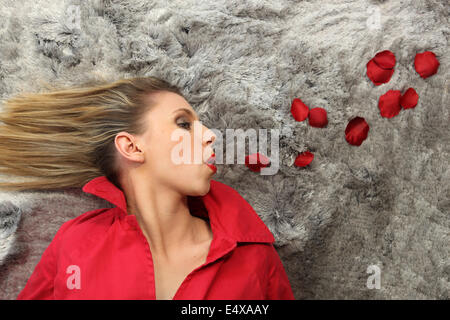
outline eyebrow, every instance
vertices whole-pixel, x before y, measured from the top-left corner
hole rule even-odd
[[[195,117],[192,111],[186,108],[180,108],[176,110],[172,113],[174,113],[178,111],[183,111],[190,115],[193,118],[197,120],[199,120],[199,119]]]

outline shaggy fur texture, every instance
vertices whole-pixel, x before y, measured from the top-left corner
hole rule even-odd
[[[259,128],[280,129],[280,170],[273,176],[258,175],[241,165],[221,165],[214,178],[235,188],[247,199],[275,236],[277,249],[284,264],[297,299],[400,299],[449,299],[450,187],[450,150],[448,79],[449,6],[446,1],[431,0],[377,1],[372,0],[276,1],[251,0],[207,1],[180,0],[82,1],[0,0],[0,92],[3,99],[22,91],[37,91],[40,78],[69,85],[100,76],[109,79],[139,75],[154,75],[180,86],[206,126],[221,130]],[[50,193],[0,193],[0,299],[14,299],[26,283],[41,255],[62,223],[86,211],[109,205],[76,189]],[[420,96],[418,106],[390,119],[381,118],[377,104],[380,95],[390,89],[403,90],[414,87]],[[398,60],[390,83],[376,87],[366,78],[366,63],[378,52],[388,49],[395,53]],[[311,107],[327,109],[329,122],[326,128],[312,128],[307,121],[295,122],[290,113],[291,102],[297,96]],[[356,116],[364,117],[370,126],[368,137],[359,148],[345,142],[344,131],[349,120]],[[427,79],[421,79],[414,69],[415,53],[432,50],[441,62],[438,73]],[[369,265],[377,265],[381,271],[381,289],[368,289],[366,285]],[[303,168],[292,166],[296,155],[307,149],[316,155],[310,166]]]

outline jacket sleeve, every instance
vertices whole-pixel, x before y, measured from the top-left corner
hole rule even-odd
[[[288,277],[285,271],[284,267],[280,258],[276,250],[272,244],[270,244],[268,261],[269,263],[269,272],[267,289],[266,296],[266,300],[295,300]]]
[[[44,251],[41,258],[27,282],[25,286],[15,300],[49,300],[54,299],[53,291],[54,285],[54,280],[56,275],[57,259],[57,248],[58,248],[62,232],[67,222],[58,230],[58,231],[49,245]]]

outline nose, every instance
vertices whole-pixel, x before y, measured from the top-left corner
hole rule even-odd
[[[205,126],[204,126],[206,130],[204,137],[206,141],[206,145],[211,145],[211,148],[213,148],[213,143],[215,142],[216,138],[216,136],[213,131],[208,128]]]

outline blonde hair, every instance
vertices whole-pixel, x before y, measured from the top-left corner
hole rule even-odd
[[[77,87],[61,88],[51,85],[52,91],[41,93],[24,93],[5,100],[0,117],[0,174],[35,178],[28,181],[12,182],[0,181],[0,189],[16,191],[29,190],[47,190],[71,187],[81,187],[90,180],[103,174],[120,189],[114,140],[117,133],[125,131],[131,134],[142,134],[146,129],[143,116],[155,103],[151,94],[160,91],[169,91],[183,96],[179,88],[161,79],[154,77],[137,77],[110,82],[101,81],[87,82]]]

